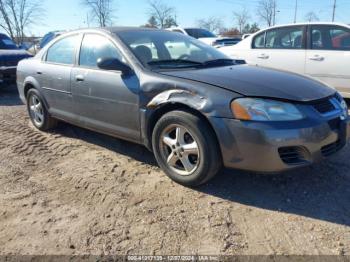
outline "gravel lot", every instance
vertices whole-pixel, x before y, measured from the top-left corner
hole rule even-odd
[[[85,254],[141,254],[146,255],[195,254],[341,254],[350,255],[350,146],[328,161],[312,167],[281,175],[269,176],[226,170],[208,185],[195,189],[184,188],[170,181],[157,166],[151,153],[142,147],[61,123],[52,133],[42,133],[34,129],[28,119],[25,107],[21,103],[14,87],[0,88],[0,254],[60,255]]]

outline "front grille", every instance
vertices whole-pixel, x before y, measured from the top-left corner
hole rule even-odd
[[[344,143],[341,142],[341,140],[338,140],[337,142],[327,145],[321,148],[322,155],[325,157],[328,157],[336,153],[341,150],[344,146]]]
[[[326,100],[313,104],[313,106],[319,113],[324,114],[331,112],[335,110],[337,110],[336,109],[333,103],[328,99],[329,100]]]
[[[308,162],[307,159],[307,154],[305,149],[301,147],[286,147],[278,149],[280,157],[285,164],[291,165],[295,165],[304,164]]]
[[[335,96],[335,97],[338,101],[339,102],[341,103],[343,101],[343,97],[337,92]]]

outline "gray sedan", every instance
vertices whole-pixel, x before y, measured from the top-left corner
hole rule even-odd
[[[43,131],[53,128],[59,119],[64,121],[109,135],[144,145],[154,152],[159,165],[170,178],[186,186],[196,186],[204,183],[216,175],[222,166],[238,169],[260,172],[279,172],[306,166],[330,156],[344,147],[350,135],[350,122],[346,104],[341,96],[333,89],[319,82],[299,75],[245,65],[239,65],[215,49],[187,36],[164,31],[136,28],[107,28],[74,31],[61,36],[49,44],[34,58],[20,62],[17,74],[17,83],[21,99],[26,103],[30,117],[35,127]]]

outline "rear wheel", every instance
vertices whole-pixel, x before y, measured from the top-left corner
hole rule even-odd
[[[153,149],[157,160],[160,166],[170,178],[177,182],[186,186],[197,186],[206,182],[215,176],[221,168],[222,162],[219,147],[212,130],[205,120],[195,115],[185,111],[173,111],[165,115],[159,120],[154,129],[152,143],[153,141]]]
[[[55,127],[57,123],[57,121],[50,116],[47,109],[39,92],[35,89],[30,89],[27,94],[27,107],[30,118],[34,126],[38,129],[42,131],[46,131]]]

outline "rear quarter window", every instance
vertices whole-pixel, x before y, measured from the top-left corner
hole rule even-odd
[[[252,47],[257,49],[261,48],[265,48],[265,38],[266,32],[264,32],[254,37]]]
[[[72,35],[74,36],[69,36],[62,39],[58,41],[51,46],[49,48],[47,52],[46,59],[47,62],[59,64],[69,65],[73,65],[75,62],[75,56],[77,48],[80,43],[81,36],[77,35]]]

